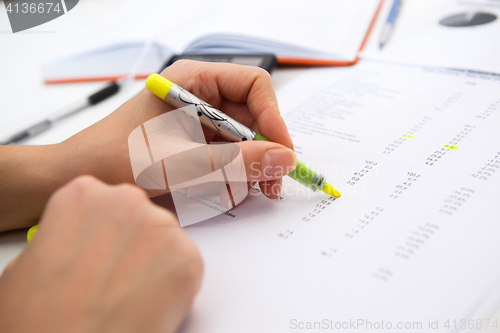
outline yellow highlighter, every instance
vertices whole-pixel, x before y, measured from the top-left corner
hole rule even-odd
[[[188,107],[192,108],[198,116],[201,123],[229,141],[236,142],[251,140],[270,141],[265,138],[202,100],[158,74],[151,74],[146,81],[146,88],[158,97],[176,108]],[[287,175],[313,191],[322,191],[327,194],[336,198],[342,196],[335,188],[326,182],[325,176],[313,170],[300,161],[297,161],[296,168]]]

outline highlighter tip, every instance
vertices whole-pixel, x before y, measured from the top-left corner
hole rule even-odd
[[[326,183],[322,190],[325,193],[336,198],[340,198],[341,196],[340,192],[337,191],[334,187],[327,183]]]

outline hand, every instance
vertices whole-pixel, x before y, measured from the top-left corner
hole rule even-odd
[[[265,70],[256,67],[182,60],[175,63],[163,71],[162,75],[267,138],[274,142],[245,142],[239,143],[245,163],[249,181],[260,181],[262,192],[268,197],[274,199],[278,197],[281,187],[281,177],[286,174],[283,170],[292,171],[295,165],[292,142],[284,122],[280,115],[270,76]],[[129,135],[138,126],[150,119],[175,109],[145,89],[105,119],[76,135],[64,143],[64,154],[71,155],[71,169],[78,168],[86,173],[94,175],[108,183],[134,182],[130,166],[127,141]],[[205,135],[207,143],[215,140],[215,133],[206,128]],[[266,167],[267,173],[261,172]]]
[[[50,195],[60,187],[80,175],[91,175],[109,184],[134,183],[128,151],[128,137],[131,132],[146,121],[174,109],[145,89],[107,117],[60,144],[45,146],[0,146],[0,231],[33,226],[37,221]],[[230,64],[210,63],[181,60],[164,70],[162,75],[274,142],[251,141],[239,143],[245,164],[249,181],[259,181],[262,192],[269,198],[277,198],[281,189],[281,177],[285,170],[292,171],[295,166],[295,157],[288,148],[293,149],[292,142],[284,122],[280,114],[269,74],[260,68]],[[214,133],[206,129],[205,133],[207,142],[214,141]],[[268,173],[263,172],[265,167]]]
[[[166,210],[151,203],[142,190],[130,185],[108,186],[88,176],[78,178],[56,192],[49,201],[36,234],[23,253],[11,263],[0,278],[0,332],[22,332],[174,332],[186,315],[199,288],[202,274],[202,265],[198,251],[179,226],[174,216]]]

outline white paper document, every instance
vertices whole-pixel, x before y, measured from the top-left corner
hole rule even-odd
[[[363,61],[354,67],[310,70],[281,90],[278,95],[281,110],[293,138],[298,158],[326,175],[329,182],[343,194],[337,201],[322,193],[313,193],[285,176],[282,201],[278,202],[266,198],[254,188],[244,202],[225,215],[185,228],[200,249],[205,263],[205,274],[202,287],[191,313],[180,332],[240,332],[352,331],[459,332],[464,321],[485,327],[500,324],[486,319],[500,304],[490,301],[488,309],[481,311],[481,305],[500,282],[500,204],[500,76],[432,68],[406,67]]]
[[[379,35],[372,36],[361,54],[362,58],[382,60],[401,63],[464,69],[479,71],[500,73],[500,45],[499,41],[500,31],[500,8],[497,1],[468,1],[444,0],[424,14],[411,25],[407,27],[399,27],[397,23],[393,34],[389,42],[380,50],[379,45]]]

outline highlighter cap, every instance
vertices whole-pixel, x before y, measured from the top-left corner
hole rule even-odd
[[[38,225],[36,225],[32,227],[28,230],[27,237],[27,241],[30,242],[35,234],[38,228]]]
[[[161,99],[164,100],[173,84],[172,82],[163,77],[158,74],[155,73],[150,75],[147,79],[145,84],[147,89]]]

